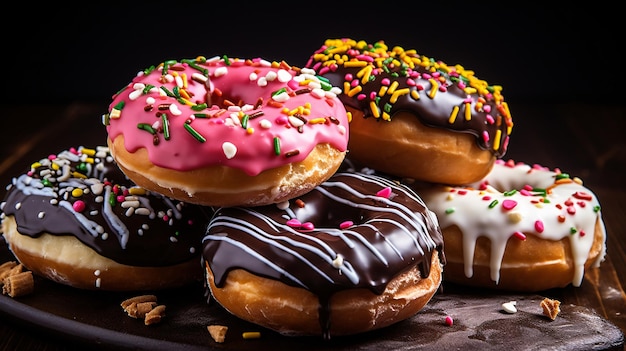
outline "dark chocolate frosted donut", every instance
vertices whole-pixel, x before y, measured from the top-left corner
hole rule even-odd
[[[218,209],[209,224],[207,234],[203,240],[203,254],[207,269],[209,285],[216,300],[235,315],[286,334],[352,334],[386,326],[415,314],[433,295],[440,283],[441,264],[445,263],[442,248],[443,242],[437,219],[412,190],[383,177],[354,172],[339,172],[310,192],[287,203],[253,208],[235,207]],[[242,288],[251,278],[258,290]],[[308,312],[289,317],[292,309]],[[402,297],[399,291],[419,289]],[[271,295],[275,287],[279,296]]]
[[[342,87],[343,91],[338,96],[352,115],[349,144],[349,157],[379,171],[394,175],[441,183],[464,184],[481,179],[491,168],[495,159],[502,157],[506,152],[513,125],[511,114],[502,94],[502,86],[489,84],[461,65],[450,65],[418,53],[414,50],[406,50],[398,46],[390,47],[383,41],[372,43],[343,38],[326,40],[322,46],[312,54],[305,67],[312,69],[332,86]]]
[[[128,290],[158,288],[182,285],[203,276],[199,261],[201,239],[211,214],[210,208],[174,200],[139,187],[127,179],[117,166],[106,147],[87,148],[79,147],[48,156],[32,164],[28,172],[14,178],[0,207],[3,233],[13,253],[28,268],[41,275],[61,283],[83,288],[109,290]]]

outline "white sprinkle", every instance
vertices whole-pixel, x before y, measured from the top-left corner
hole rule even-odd
[[[304,125],[305,122],[298,118],[293,116],[289,116],[288,119],[290,123],[293,127],[297,128],[303,125]]]
[[[343,264],[343,256],[339,254],[338,254],[336,258],[333,260],[332,264],[334,268],[340,268]]]
[[[513,301],[511,302],[507,302],[502,304],[502,307],[505,312],[512,314],[517,312],[517,310],[515,306],[515,302]]]
[[[287,92],[283,92],[279,94],[277,94],[272,96],[272,99],[278,102],[284,102],[288,100],[289,100],[289,96]]]
[[[100,288],[101,284],[101,278],[97,278],[95,282],[95,286],[96,288]]]
[[[182,114],[182,112],[181,112],[176,104],[171,104],[169,108],[169,109],[172,114],[177,116]]]
[[[140,215],[148,215],[150,214],[150,210],[147,208],[141,207],[143,208],[138,208],[135,210],[135,214]]]
[[[254,72],[251,72],[249,76],[249,80],[252,81],[256,81],[258,79],[258,75]]]
[[[265,77],[268,82],[274,81],[278,76],[278,74],[277,73],[273,71],[269,71],[266,75]]]
[[[19,203],[16,203],[15,208],[17,210],[19,210],[21,207],[21,203],[17,202]]]
[[[228,159],[231,159],[236,155],[237,151],[237,147],[233,144],[229,142],[224,142],[222,146],[223,151],[225,155]]]
[[[139,98],[142,94],[143,93],[142,90],[138,89],[140,90],[135,90],[130,93],[129,95],[129,99],[133,101]]]
[[[121,204],[121,206],[122,208],[139,207],[140,203],[139,201],[123,201]]]
[[[219,77],[227,74],[228,72],[228,68],[226,67],[217,67],[219,68],[215,69],[214,74],[215,77]]]
[[[346,133],[346,128],[342,125],[341,125],[337,127],[339,132],[341,133],[339,134],[345,135]]]
[[[325,97],[326,94],[324,90],[320,88],[316,88],[311,91],[311,95],[315,96],[313,97],[321,98]]]
[[[107,240],[109,236],[108,233],[104,233],[101,235],[101,239],[103,240]]]
[[[196,251],[195,247],[190,247],[189,252],[192,254],[194,254]]]
[[[288,208],[289,208],[289,201],[287,200],[276,204],[277,208],[281,209],[279,210],[284,210]]]
[[[178,242],[178,239],[176,237],[170,236],[170,241],[173,242]]]
[[[184,86],[183,81],[181,76],[176,76],[175,79],[176,85],[180,88],[182,88]]]
[[[204,83],[208,80],[208,77],[205,76],[197,72],[192,74],[192,79],[195,80],[200,81]]]
[[[280,69],[277,73],[278,77],[278,81],[282,82],[283,83],[289,82],[292,78],[292,75],[287,71],[283,69]]]
[[[99,270],[95,270],[94,273],[94,275],[98,277],[99,275],[100,277],[101,271]]]
[[[270,129],[272,126],[272,122],[266,119],[262,119],[259,123],[260,126],[265,129]]]
[[[151,97],[146,98],[146,103],[151,105],[152,104],[153,104],[157,101],[154,98],[150,96]]]
[[[37,216],[40,220],[41,219],[44,218],[45,214],[45,212],[41,211],[43,212],[39,212]]]
[[[260,77],[257,81],[257,85],[261,87],[267,86],[267,79],[264,77]]]

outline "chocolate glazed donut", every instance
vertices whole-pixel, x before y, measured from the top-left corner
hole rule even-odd
[[[331,334],[352,334],[382,327],[409,317],[421,309],[439,287],[441,267],[445,262],[442,237],[437,219],[413,190],[383,177],[353,172],[338,172],[312,191],[288,203],[258,207],[234,207],[218,209],[208,226],[207,234],[203,240],[203,256],[207,269],[209,286],[216,300],[235,315],[285,334],[323,334],[327,339]],[[242,270],[261,279],[278,282],[280,295],[306,292],[305,300],[313,295],[313,316],[303,316],[297,318],[309,318],[312,322],[273,320],[274,316],[256,316],[254,302],[243,306],[245,300],[227,301],[222,291],[230,284],[231,275]],[[386,295],[396,277],[415,274],[408,285],[414,286],[415,281],[425,282],[432,278],[424,298],[419,305],[393,316],[381,312],[386,307],[367,305],[373,309],[379,308],[380,319],[365,325],[353,325],[354,321],[338,323],[346,315],[359,312],[353,306],[334,314],[339,300],[333,296],[358,291],[353,299],[375,299]],[[288,309],[284,301],[281,306],[273,306],[262,313],[288,314],[275,309]],[[269,291],[258,291],[263,296],[261,304],[271,305]],[[401,311],[404,306],[394,306]],[[289,296],[278,297],[288,300]]]

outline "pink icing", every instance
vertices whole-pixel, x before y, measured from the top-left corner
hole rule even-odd
[[[240,169],[252,176],[266,170],[303,160],[317,144],[326,143],[341,151],[347,150],[349,122],[345,108],[336,95],[339,89],[320,81],[313,71],[307,69],[297,70],[283,63],[270,62],[260,59],[213,58],[208,60],[201,58],[167,62],[150,71],[142,71],[114,97],[104,121],[110,140],[123,134],[126,148],[131,153],[146,147],[151,162],[161,167],[182,171],[187,171],[202,167],[221,165]],[[286,92],[276,97],[271,96],[282,89]],[[232,102],[235,106],[230,106],[225,100]],[[164,127],[165,120],[170,128]]]

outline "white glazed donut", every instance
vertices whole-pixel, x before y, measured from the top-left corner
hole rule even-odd
[[[583,186],[580,179],[561,172],[537,165],[498,160],[490,173],[482,180],[469,186],[457,187],[437,185],[418,190],[428,206],[437,215],[443,232],[447,263],[444,280],[462,284],[521,291],[536,291],[569,285],[580,286],[583,280],[585,269],[593,266],[597,267],[604,260],[606,233],[598,200],[590,190]]]

